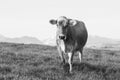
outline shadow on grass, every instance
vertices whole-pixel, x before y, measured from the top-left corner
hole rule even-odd
[[[106,72],[107,66],[94,65],[87,63],[73,63],[72,67],[73,65],[73,71],[77,71],[86,72],[92,72],[90,71],[99,72],[105,73]],[[69,64],[67,62],[64,66],[63,64],[63,68],[65,72],[70,72],[68,71],[69,69]]]
[[[100,72],[105,73],[107,68],[107,66],[95,65],[94,65],[87,63],[74,63],[73,65],[73,69],[77,71],[90,72],[88,71]]]
[[[73,65],[73,72],[81,73],[84,74],[82,73],[86,74],[91,73],[95,73],[93,75],[97,74],[98,75],[102,76],[105,80],[120,80],[120,68],[116,68],[112,66],[97,65],[94,65],[87,63],[73,63],[72,67]],[[69,68],[69,64],[68,63],[64,65],[63,64],[63,68],[65,72],[68,72]]]
[[[106,74],[111,73],[120,73],[120,68],[116,68],[111,66],[110,68],[110,66],[98,65],[94,65],[87,63],[73,63],[72,67],[73,65],[73,71],[77,71],[80,72],[78,71],[86,73],[84,72],[93,72]],[[68,72],[69,68],[69,64],[67,62],[64,66],[63,64],[63,68],[65,72]]]

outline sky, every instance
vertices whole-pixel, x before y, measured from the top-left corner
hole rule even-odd
[[[120,15],[120,0],[0,0],[0,34],[11,38],[17,37],[28,36],[35,37],[41,40],[47,39],[50,38],[55,37],[57,27],[50,24],[49,21],[51,19],[56,19],[60,16],[65,16],[69,18],[76,19],[83,21],[85,24],[89,34],[92,35],[116,39],[120,39]]]

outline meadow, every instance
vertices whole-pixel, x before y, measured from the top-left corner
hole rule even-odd
[[[82,63],[79,62],[78,54],[76,54],[74,55],[73,68],[73,73],[71,74],[68,72],[69,68],[68,62],[67,64],[62,65],[57,51],[56,47],[46,45],[28,44],[24,44],[6,43],[0,43],[0,80],[120,80],[120,50],[96,49],[86,48],[84,49],[84,53]]]

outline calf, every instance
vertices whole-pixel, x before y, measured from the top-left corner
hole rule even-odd
[[[81,61],[83,53],[83,48],[85,45],[87,41],[88,35],[84,22],[76,20],[70,19],[66,18],[68,17],[62,16],[60,17],[56,20],[52,19],[51,21],[50,19],[50,23],[54,25],[57,25],[57,33],[56,38],[57,48],[59,53],[61,57],[62,62],[65,63],[65,61],[64,54],[68,54],[68,58],[69,56],[68,61],[69,65],[70,69],[69,67],[69,72],[72,72],[72,62],[74,53],[77,53],[75,52],[79,53],[79,58],[81,63]]]

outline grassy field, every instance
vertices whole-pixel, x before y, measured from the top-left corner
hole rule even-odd
[[[25,44],[4,43],[3,43],[0,43],[0,80],[120,80],[120,51],[116,50],[104,50],[85,48],[84,50],[84,54],[83,59],[81,64],[77,55],[78,55],[77,53],[74,57],[73,69],[73,73],[72,74],[68,73],[69,65],[66,63],[65,65],[61,65],[60,59],[58,54],[57,51],[56,47],[52,47],[43,45]]]

